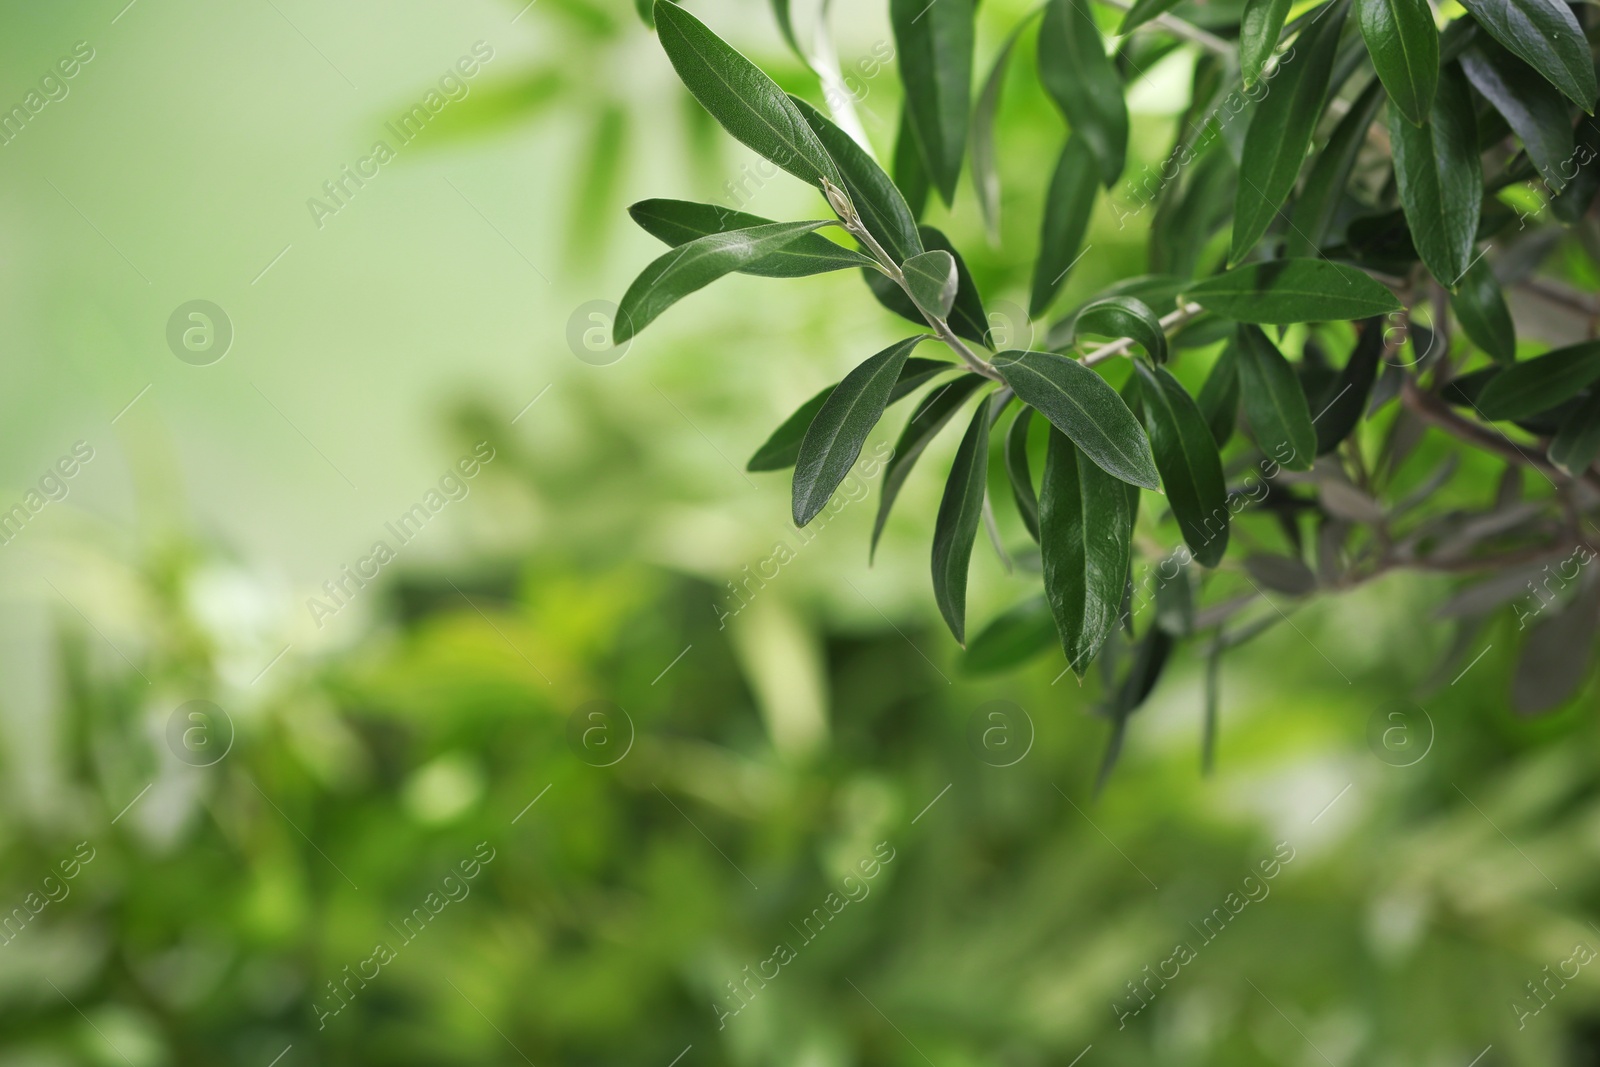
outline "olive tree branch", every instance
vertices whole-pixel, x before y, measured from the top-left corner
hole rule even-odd
[[[1219,55],[1231,57],[1234,53],[1234,46],[1228,42],[1189,22],[1171,14],[1162,14],[1151,20],[1151,24],[1162,27],[1176,36],[1197,44]],[[1132,5],[1128,0],[1102,0],[1107,4],[1125,12],[1131,9]]]
[[[1082,356],[1082,363],[1086,366],[1092,366],[1120,355],[1125,355],[1136,342],[1133,338],[1124,337],[1101,346]],[[1162,317],[1159,321],[1164,333],[1170,333],[1201,313],[1203,309],[1199,304],[1190,303]]]

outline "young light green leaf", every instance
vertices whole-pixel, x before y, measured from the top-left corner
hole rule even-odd
[[[1457,63],[1448,63],[1442,70],[1429,122],[1419,129],[1391,109],[1388,126],[1400,199],[1417,253],[1437,281],[1452,290],[1460,283],[1471,262],[1484,190],[1473,104],[1467,82]]]
[[[1549,0],[1463,0],[1463,5],[1488,34],[1530,66],[1587,113],[1593,114],[1597,93],[1594,62],[1582,28],[1566,4]]]
[[[1576,477],[1586,471],[1600,455],[1600,390],[1595,390],[1562,423],[1550,445],[1548,456],[1552,463],[1570,476]]]
[[[1428,0],[1355,0],[1357,20],[1372,61],[1393,105],[1414,125],[1421,126],[1428,120],[1439,74],[1439,36]]]
[[[1131,337],[1157,363],[1165,362],[1167,357],[1167,340],[1158,315],[1144,302],[1132,296],[1113,296],[1098,299],[1085,306],[1078,314],[1075,321],[1075,331],[1079,334],[1090,333],[1112,338]]]
[[[999,616],[973,638],[962,661],[963,672],[974,676],[993,674],[1018,666],[1049,648],[1056,636],[1056,628],[1048,605],[1044,597],[1036,597],[1022,602]]]
[[[831,157],[785,93],[766,74],[681,7],[666,0],[657,0],[654,10],[661,44],[679,77],[698,102],[737,139],[777,165],[820,189],[825,178],[840,186],[843,181]]]
[[[1024,406],[1013,421],[1006,435],[1004,458],[1006,471],[1018,512],[1031,537],[1037,542],[1039,538],[1038,513],[1038,502],[1031,475],[1028,452],[1028,435],[1033,412],[1033,408]]]
[[[1047,192],[1040,238],[1040,248],[1033,275],[1029,309],[1030,318],[1042,316],[1059,291],[1068,273],[1081,256],[1081,246],[1098,191],[1097,160],[1080,136],[1074,135],[1068,139],[1057,164]]]
[[[1516,357],[1516,334],[1510,313],[1493,271],[1485,259],[1479,257],[1468,269],[1462,282],[1451,296],[1452,309],[1470,339],[1499,363],[1512,364]]]
[[[1198,404],[1219,449],[1226,444],[1234,432],[1240,397],[1236,344],[1231,339],[1219,355],[1198,397]]]
[[[1245,135],[1240,172],[1250,178],[1238,182],[1229,264],[1241,262],[1266,232],[1293,187],[1328,95],[1340,33],[1347,11],[1346,0],[1333,0],[1326,10],[1301,33],[1293,50],[1282,59],[1269,91],[1257,103]]]
[[[1036,409],[1100,467],[1121,480],[1149,489],[1159,489],[1159,477],[1146,435],[1126,403],[1108,383],[1077,361],[1051,353],[1012,350],[998,354],[992,363],[1020,400]]]
[[[1069,666],[1081,677],[1115,626],[1123,603],[1130,559],[1133,518],[1126,486],[1105,472],[1078,449],[1066,435],[1052,428],[1049,435],[1040,501],[1040,539],[1045,591]]]
[[[1204,415],[1185,389],[1167,370],[1134,362],[1141,385],[1141,411],[1168,500],[1187,544],[1200,564],[1214,568],[1223,558],[1228,543],[1230,514],[1227,503],[1227,489],[1218,449]]]
[[[1245,87],[1252,87],[1259,78],[1280,37],[1292,0],[1245,0],[1242,10],[1239,34],[1239,59]]]
[[[812,129],[837,165],[843,181],[843,186],[867,229],[898,264],[924,251],[916,221],[902,194],[891,179],[861,146],[842,129],[807,102],[791,97],[793,104]]]
[[[965,645],[965,621],[966,587],[971,553],[980,519],[986,487],[991,398],[985,397],[978,405],[973,419],[957,451],[935,521],[932,554],[932,575],[935,598],[941,613],[957,642]]]
[[[1494,106],[1522,141],[1539,172],[1552,187],[1559,188],[1570,175],[1562,172],[1569,165],[1574,153],[1574,134],[1569,105],[1563,96],[1524,63],[1495,43],[1479,38],[1461,54],[1460,63],[1472,86]]]
[[[1362,326],[1362,332],[1345,366],[1323,395],[1318,398],[1318,411],[1314,418],[1318,456],[1332,452],[1353,431],[1360,421],[1376,378],[1385,342],[1384,319],[1369,319]]]
[[[1137,28],[1167,12],[1178,5],[1183,0],[1135,0],[1116,31],[1118,36],[1127,35]]]
[[[1291,257],[1315,257],[1328,234],[1361,149],[1384,98],[1383,83],[1373,78],[1335,128],[1311,169],[1294,204],[1285,252]]]
[[[1530,417],[1571,399],[1600,377],[1600,341],[1588,341],[1560,349],[1507,367],[1487,382],[1477,396],[1475,406],[1485,418],[1493,420],[1516,420]]]
[[[947,252],[937,250],[920,254],[905,261],[902,269],[911,298],[924,313],[943,320],[948,315],[954,303],[958,287],[958,278],[953,256]]]
[[[793,481],[793,516],[796,526],[804,527],[820,512],[855,462],[870,431],[879,421],[910,352],[930,335],[922,335],[901,341],[872,356],[850,372],[832,391],[806,430],[799,449]]]
[[[1316,437],[1309,406],[1295,371],[1280,351],[1259,328],[1251,325],[1240,325],[1235,344],[1243,405],[1258,444],[1267,457],[1290,470],[1309,470],[1316,454]]]
[[[1006,75],[1016,42],[1032,16],[1031,11],[1015,25],[1003,44],[981,88],[972,118],[970,155],[973,181],[989,239],[994,244],[999,244],[1000,183],[994,145],[994,126]]]
[[[947,322],[958,336],[977,344],[986,345],[990,324],[979,292],[962,256],[943,232],[931,226],[920,226],[920,234],[923,245],[928,251],[942,251],[950,254],[956,266],[957,288],[953,304]]]
[[[1266,261],[1238,267],[1190,286],[1185,297],[1222,316],[1241,322],[1282,325],[1306,322],[1347,320],[1370,317],[1400,310],[1401,304],[1386,287],[1358,269],[1327,260],[1302,258]]]
[[[655,260],[636,278],[621,300],[613,327],[613,343],[620,344],[635,335],[675,302],[721,277],[753,265],[800,237],[824,226],[835,225],[830,219],[804,222],[766,224],[739,230],[711,234],[683,244]]]
[[[1073,132],[1096,158],[1101,181],[1109,188],[1121,174],[1125,164],[1129,121],[1122,82],[1106,52],[1105,43],[1087,4],[1074,0],[1049,0],[1039,35],[1038,54],[1039,74],[1044,87],[1060,109]]]
[[[890,0],[890,18],[896,42],[910,125],[929,177],[947,205],[952,202],[965,152],[970,104],[974,39],[974,0]]]
[[[804,435],[830,394],[837,387],[836,383],[825,388],[808,400],[780,425],[748,461],[746,471],[759,472],[787,469],[795,465]],[[891,406],[940,374],[956,369],[956,365],[947,361],[910,357],[905,362],[888,398],[887,405]]]
[[[893,454],[884,472],[880,503],[870,541],[869,558],[873,554],[895,499],[916,461],[940,431],[972,394],[986,379],[970,372],[934,390],[920,404],[903,430],[895,445]]]
[[[674,248],[710,234],[775,224],[772,220],[714,205],[667,199],[649,199],[629,206],[629,214],[644,230]],[[819,234],[811,233],[800,237],[767,256],[740,269],[739,273],[770,277],[802,277],[840,269],[874,267],[874,261],[858,252],[835,243]]]

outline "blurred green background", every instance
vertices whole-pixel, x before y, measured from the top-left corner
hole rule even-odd
[[[787,177],[747,181],[756,159],[700,115],[626,0],[450,3],[148,0],[46,4],[5,3],[0,106],[24,103],[80,41],[92,57],[0,149],[1,510],[24,500],[80,441],[93,455],[3,548],[0,819],[0,1065],[220,1064],[1058,1065],[1600,1064],[1600,968],[1592,968],[1600,813],[1592,694],[1534,724],[1506,712],[1515,616],[1504,610],[1442,676],[1453,631],[1431,617],[1448,585],[1403,575],[1310,608],[1226,658],[1216,771],[1199,771],[1203,662],[1183,651],[1135,722],[1122,764],[1098,799],[1091,788],[1108,728],[1054,656],[1012,673],[972,677],[926,590],[927,536],[952,433],[914,473],[870,570],[865,553],[877,488],[850,495],[812,542],[790,529],[785,476],[743,474],[743,461],[795,404],[898,335],[898,326],[848,274],[787,283],[737,276],[684,302],[616,360],[568,343],[657,251],[623,210],[646,195],[716,201],[777,219],[810,216],[815,195]],[[1000,116],[1004,248],[1031,248],[1040,188],[1062,137],[1020,49]],[[836,42],[864,128],[886,157],[899,109],[893,64],[862,74],[891,41],[881,4],[836,5]],[[795,91],[822,98],[760,2],[722,0],[695,11]],[[1024,298],[1029,261],[988,246],[966,185],[953,211],[933,213],[964,250],[993,311]],[[1144,269],[1143,230],[1102,208],[1065,303]],[[1174,54],[1134,86],[1137,156],[1159,159],[1187,94],[1188,58]],[[194,299],[220,306],[234,335],[225,353],[176,358],[168,319]],[[974,561],[973,618],[991,619],[1033,588],[981,545]],[[479,61],[420,135],[404,145],[387,130],[467,56]],[[330,217],[307,206],[382,139],[396,150]],[[1025,6],[988,0],[980,12],[980,71]],[[454,498],[403,546],[388,529],[433,489]],[[382,538],[397,550],[363,589],[346,577]]]

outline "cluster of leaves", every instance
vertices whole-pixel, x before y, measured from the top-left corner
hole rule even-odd
[[[688,90],[732,136],[823,193],[833,217],[782,223],[710,205],[652,199],[630,209],[638,224],[672,248],[641,273],[621,301],[613,336],[623,342],[684,296],[731,272],[785,278],[860,267],[876,300],[927,330],[890,346],[802,405],[750,461],[751,470],[793,469],[793,520],[803,526],[823,509],[889,404],[929,387],[897,440],[872,541],[918,456],[959,410],[974,402],[933,526],[932,571],[935,601],[955,638],[965,644],[967,568],[981,524],[1001,547],[989,502],[989,449],[1005,415],[1003,468],[1019,518],[1037,547],[1045,594],[976,635],[969,655],[981,665],[1007,666],[1058,641],[1080,677],[1103,650],[1114,753],[1127,717],[1153,686],[1176,639],[1209,630],[1213,657],[1283,615],[1265,596],[1345,587],[1398,566],[1489,571],[1582,544],[1581,517],[1600,441],[1600,342],[1590,339],[1523,361],[1502,284],[1526,282],[1573,226],[1593,256],[1600,245],[1593,207],[1600,184],[1592,15],[1555,0],[1466,0],[1467,13],[1441,28],[1427,0],[1135,1],[1117,28],[1114,55],[1087,2],[1047,0],[1011,31],[974,103],[975,0],[889,0],[905,100],[891,175],[835,121],[791,95],[679,5],[657,0],[652,13],[662,47]],[[1096,198],[1122,181],[1129,143],[1126,77],[1174,48],[1197,47],[1192,96],[1171,151],[1142,191],[1155,206],[1147,275],[1127,279],[1053,323],[1040,350],[1004,349],[959,252],[941,232],[918,222],[932,193],[951,206],[968,159],[980,208],[992,224],[1000,195],[992,126],[1010,56],[1037,16],[1038,80],[1069,126],[1042,208],[1029,315],[1047,314],[1081,253]],[[1453,464],[1400,500],[1394,475],[1429,424],[1474,450],[1549,479],[1549,496],[1521,504],[1505,485],[1490,512],[1403,518],[1456,471]],[[1154,620],[1136,637],[1135,528],[1142,501],[1159,501],[1148,553],[1169,519],[1183,540],[1161,569]],[[1225,565],[1231,529],[1246,511],[1281,528],[1286,549]],[[1194,391],[1173,372],[1179,352],[1216,356]],[[912,355],[928,340],[940,342],[955,360]],[[786,3],[774,3],[787,40],[796,41]],[[1264,601],[1274,610],[1250,624],[1239,613]],[[1486,531],[1465,541],[1449,534],[1474,521]],[[1197,608],[1196,574],[1215,594]],[[1581,292],[1556,295],[1595,315]],[[851,248],[818,232],[842,227]]]

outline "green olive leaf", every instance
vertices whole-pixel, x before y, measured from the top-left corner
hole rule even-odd
[[[1167,370],[1134,362],[1141,385],[1142,416],[1173,514],[1196,561],[1214,568],[1223,558],[1228,543],[1230,514],[1220,454],[1204,415],[1185,389]]]
[[[869,559],[873,555],[895,499],[916,461],[931,442],[977,388],[988,379],[969,373],[955,379],[930,392],[913,413],[896,442],[893,454],[885,469],[879,506],[870,540]]]
[[[1430,118],[1426,124],[1417,128],[1392,108],[1388,125],[1400,200],[1416,251],[1436,280],[1453,291],[1471,265],[1484,189],[1476,124],[1470,90],[1458,63],[1449,63],[1442,70]]]
[[[1098,191],[1098,165],[1095,157],[1082,138],[1074,135],[1066,142],[1047,191],[1040,237],[1040,248],[1033,275],[1029,309],[1030,318],[1043,315],[1059,291],[1068,273],[1081,257],[1081,247]]]
[[[1121,174],[1126,160],[1129,120],[1122,81],[1106,52],[1105,43],[1087,4],[1077,0],[1051,0],[1045,10],[1038,43],[1039,79],[1066,119],[1075,136],[1081,139],[1097,160],[1101,182],[1109,188]]]
[[[965,619],[966,589],[971,552],[980,520],[986,487],[991,397],[985,397],[978,405],[973,419],[957,451],[935,521],[932,552],[932,577],[936,603],[957,642],[965,645]]]
[[[1597,95],[1594,61],[1582,28],[1567,4],[1548,0],[1463,0],[1463,5],[1488,34],[1541,75],[1587,113],[1593,114]]]
[[[714,205],[667,199],[648,199],[628,207],[629,214],[644,230],[668,245],[676,247],[710,234],[777,224],[772,220]],[[740,269],[739,273],[769,277],[802,277],[841,269],[870,267],[875,269],[874,261],[858,252],[840,245],[816,233],[802,235],[778,250]]]
[[[1238,322],[1283,325],[1305,322],[1349,320],[1397,312],[1402,306],[1388,288],[1358,269],[1323,259],[1300,258],[1261,262],[1238,267],[1189,286],[1184,296],[1211,311]]]
[[[998,354],[992,363],[1020,400],[1036,409],[1099,466],[1120,480],[1149,489],[1159,489],[1159,476],[1145,432],[1116,390],[1078,361],[1051,353],[1012,350]]]
[[[1421,126],[1428,120],[1439,75],[1439,37],[1429,0],[1355,0],[1357,20],[1375,69],[1393,104],[1413,125]]]
[[[1112,338],[1131,337],[1157,364],[1167,360],[1167,339],[1159,317],[1147,304],[1133,296],[1110,296],[1093,301],[1078,312],[1075,322],[1075,330],[1077,334],[1090,333]]]
[[[1524,419],[1545,411],[1577,396],[1581,390],[1600,378],[1600,341],[1588,341],[1556,350],[1532,359],[1514,364],[1500,371],[1484,385],[1473,403],[1484,418],[1497,421]]]
[[[1258,327],[1242,323],[1236,336],[1236,348],[1243,406],[1258,444],[1267,457],[1289,470],[1310,470],[1315,456],[1317,444],[1309,406],[1298,377],[1282,353]]]
[[[890,19],[896,43],[910,129],[931,182],[947,205],[952,202],[965,154],[971,98],[975,8],[975,0],[890,0]]]

